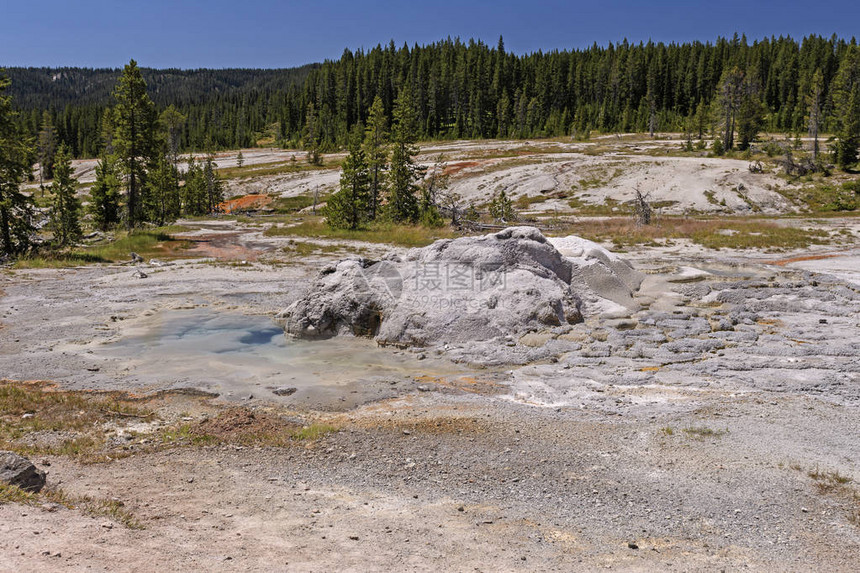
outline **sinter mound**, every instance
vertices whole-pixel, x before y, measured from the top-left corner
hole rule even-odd
[[[585,316],[635,307],[632,297],[642,278],[628,263],[595,244],[573,236],[549,240],[533,227],[514,227],[489,235],[437,241],[428,247],[411,250],[403,257],[391,253],[378,262],[361,259],[347,259],[323,269],[307,294],[277,316],[289,335],[304,338],[323,338],[346,334],[374,337],[380,344],[407,347],[428,347],[493,342],[508,346],[527,332],[564,328],[582,321]]]

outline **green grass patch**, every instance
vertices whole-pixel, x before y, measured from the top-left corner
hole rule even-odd
[[[335,244],[321,244],[302,241],[291,240],[287,246],[282,249],[283,252],[300,257],[304,257],[317,254],[332,254],[337,253],[343,250],[342,246]]]
[[[817,213],[846,212],[860,211],[860,179],[841,183],[824,183],[816,180],[811,184],[795,190],[783,189],[779,191],[789,199],[796,203],[806,205],[810,211]]]
[[[292,197],[280,197],[271,202],[268,206],[273,209],[275,213],[293,213],[309,207],[313,207],[314,199],[312,195],[300,195]],[[318,205],[326,201],[326,196],[320,195],[317,199]]]
[[[531,196],[525,196],[525,195],[516,199],[514,202],[516,208],[522,210],[527,210],[534,204],[545,202],[551,197],[543,195]]]
[[[579,197],[575,196],[568,199],[569,206],[576,210],[579,215],[604,216],[618,215],[622,211],[621,204],[617,201],[610,198],[606,198],[603,203],[589,203],[584,201]]]
[[[90,246],[80,247],[68,250],[45,253],[20,259],[15,264],[15,268],[58,268],[98,263],[109,263],[130,261],[130,252],[136,252],[146,260],[153,258],[175,258],[181,255],[181,251],[191,245],[189,241],[174,238],[171,233],[187,232],[187,228],[180,226],[169,226],[152,229],[118,233],[115,238],[105,240]]]
[[[303,427],[292,434],[293,439],[300,441],[313,441],[325,436],[338,430],[335,426],[323,423],[315,423],[304,427]]]
[[[829,244],[829,236],[825,231],[800,229],[762,222],[737,222],[730,224],[717,224],[710,228],[701,229],[692,233],[690,237],[692,241],[710,249],[794,249],[805,248],[815,244]]]
[[[453,231],[446,227],[434,228],[417,225],[405,225],[389,223],[375,223],[364,229],[355,230],[337,229],[332,229],[319,217],[313,217],[294,225],[271,227],[264,232],[265,236],[275,237],[282,236],[351,240],[375,243],[390,244],[407,247],[420,247],[428,245],[438,239],[454,237]]]
[[[331,159],[326,161],[321,165],[313,165],[306,162],[303,157],[297,157],[297,161],[283,161],[270,163],[251,165],[244,165],[241,167],[220,168],[216,170],[220,176],[225,179],[233,179],[266,176],[323,170],[337,169],[341,167],[342,159]]]
[[[705,219],[665,216],[650,225],[638,225],[631,217],[615,217],[606,218],[583,218],[573,223],[565,224],[550,234],[558,236],[574,234],[596,242],[610,242],[617,248],[640,245],[658,246],[660,241],[686,239],[711,249],[723,248],[777,250],[806,248],[814,244],[827,244],[831,242],[831,236],[824,230],[809,230],[783,226],[771,222],[736,218]]]

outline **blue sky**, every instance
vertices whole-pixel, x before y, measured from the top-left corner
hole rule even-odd
[[[773,0],[668,0],[646,1],[625,0],[559,1],[466,0],[382,1],[377,2],[306,0],[301,2],[266,0],[40,0],[0,0],[0,66],[62,66],[119,67],[133,57],[147,67],[288,67],[339,57],[344,48],[369,48],[392,39],[398,44],[429,43],[446,37],[477,38],[494,45],[501,34],[508,50],[517,53],[588,46],[624,39],[666,41],[709,40],[739,32],[751,39],[780,34],[800,37],[810,34],[850,36],[860,34],[860,0],[777,1]]]

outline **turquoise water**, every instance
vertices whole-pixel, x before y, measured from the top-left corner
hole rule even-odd
[[[209,308],[190,309],[164,311],[143,319],[127,330],[126,335],[99,348],[95,353],[122,362],[126,373],[140,383],[152,383],[213,388],[225,393],[246,391],[255,386],[287,386],[302,387],[343,385],[364,379],[377,379],[388,376],[395,378],[422,374],[443,375],[459,372],[453,365],[438,359],[419,360],[413,354],[380,348],[371,340],[343,336],[321,341],[288,340],[281,328],[268,317],[217,311]]]

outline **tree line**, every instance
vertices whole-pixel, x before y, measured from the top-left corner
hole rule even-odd
[[[120,75],[113,92],[114,105],[103,110],[99,128],[100,154],[86,212],[95,227],[104,231],[122,224],[131,230],[143,223],[162,225],[183,215],[193,216],[214,212],[223,200],[223,186],[210,153],[198,162],[192,154],[184,171],[179,168],[180,143],[187,118],[170,105],[159,114],[149,95],[140,69],[132,59]],[[0,252],[6,255],[16,255],[27,251],[32,245],[37,223],[33,195],[20,189],[24,180],[35,178],[31,166],[39,160],[39,179],[42,187],[48,179],[51,202],[48,211],[48,227],[52,233],[52,245],[58,247],[73,245],[81,238],[84,209],[77,195],[78,183],[73,174],[70,146],[58,138],[52,125],[46,121],[36,138],[29,137],[21,127],[19,114],[13,109],[11,96],[7,94],[10,80],[0,75]]]
[[[794,133],[810,133],[810,97],[818,101],[814,119],[819,132],[838,133],[850,130],[858,63],[856,40],[810,36],[798,41],[789,37],[767,38],[751,43],[739,36],[710,43],[618,43],[581,49],[516,55],[506,52],[502,38],[494,48],[480,41],[446,40],[423,46],[377,46],[369,50],[345,51],[339,59],[295,70],[246,70],[148,71],[154,77],[181,75],[186,81],[153,93],[162,109],[172,104],[188,119],[179,145],[184,151],[252,146],[257,140],[324,150],[347,148],[353,126],[367,124],[372,103],[378,98],[390,122],[395,103],[405,85],[411,90],[418,138],[526,138],[570,135],[584,137],[592,131],[611,132],[684,131],[719,135],[724,146],[745,145],[758,130]],[[41,114],[47,109],[58,136],[76,156],[100,153],[101,109],[107,103],[99,81],[87,88],[83,78],[104,76],[103,70],[29,71],[21,88],[24,126],[34,137],[46,122]],[[47,79],[58,75],[70,84],[59,99],[49,100],[42,95]],[[24,72],[12,69],[13,80]]]

